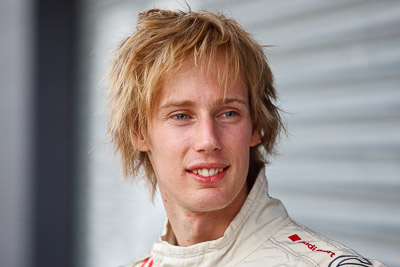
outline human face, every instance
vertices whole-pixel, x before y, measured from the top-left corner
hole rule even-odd
[[[224,92],[218,88],[218,83],[216,78],[201,71],[199,67],[194,67],[186,65],[179,72],[164,79],[156,98],[152,117],[147,132],[147,139],[139,142],[139,149],[147,152],[153,167],[160,191],[167,210],[178,209],[194,212],[206,212],[226,209],[238,199],[243,202],[247,194],[246,178],[248,174],[250,147],[256,145],[260,139],[258,132],[253,127],[249,109],[247,88],[242,82],[228,83],[224,99]]]

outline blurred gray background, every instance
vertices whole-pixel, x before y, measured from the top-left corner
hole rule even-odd
[[[119,163],[106,132],[107,112],[105,76],[109,62],[119,42],[134,32],[138,12],[155,7],[187,10],[184,1],[67,0],[2,0],[0,6],[0,266],[75,266],[94,267],[119,266],[147,253],[161,232],[165,216],[159,197],[153,206],[143,185],[123,181]],[[353,0],[231,1],[226,0],[211,1],[190,0],[192,10],[204,9],[221,12],[238,20],[260,43],[273,46],[265,50],[275,76],[285,120],[290,133],[280,141],[280,155],[274,158],[267,170],[271,195],[282,200],[292,217],[299,222],[354,249],[366,257],[378,259],[390,266],[400,266],[400,1]]]

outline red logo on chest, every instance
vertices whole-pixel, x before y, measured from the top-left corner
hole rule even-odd
[[[335,253],[329,250],[326,250],[320,249],[315,245],[305,241],[302,241],[300,237],[296,234],[295,234],[288,237],[292,242],[296,242],[300,244],[304,244],[309,249],[312,251],[317,252],[322,252],[326,253],[331,256],[329,257],[334,257],[335,255]]]

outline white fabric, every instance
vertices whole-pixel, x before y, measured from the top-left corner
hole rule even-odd
[[[279,200],[269,197],[267,182],[263,169],[258,176],[242,208],[225,232],[223,236],[216,240],[201,243],[186,247],[175,246],[176,242],[173,232],[167,221],[160,243],[154,244],[151,256],[154,262],[153,267],[164,266],[244,266],[248,267],[253,266],[327,266],[331,267],[340,266],[386,266],[379,262],[365,259],[352,250],[340,244],[318,234],[296,223],[290,219],[283,205]],[[144,261],[136,262],[135,266],[140,266]]]

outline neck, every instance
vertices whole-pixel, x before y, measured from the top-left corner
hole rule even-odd
[[[185,210],[172,210],[166,207],[168,218],[176,238],[178,246],[190,246],[199,243],[218,239],[224,235],[225,231],[240,210],[247,196],[248,191],[247,186],[244,186],[238,196],[226,207],[220,210],[205,212],[197,212]]]

